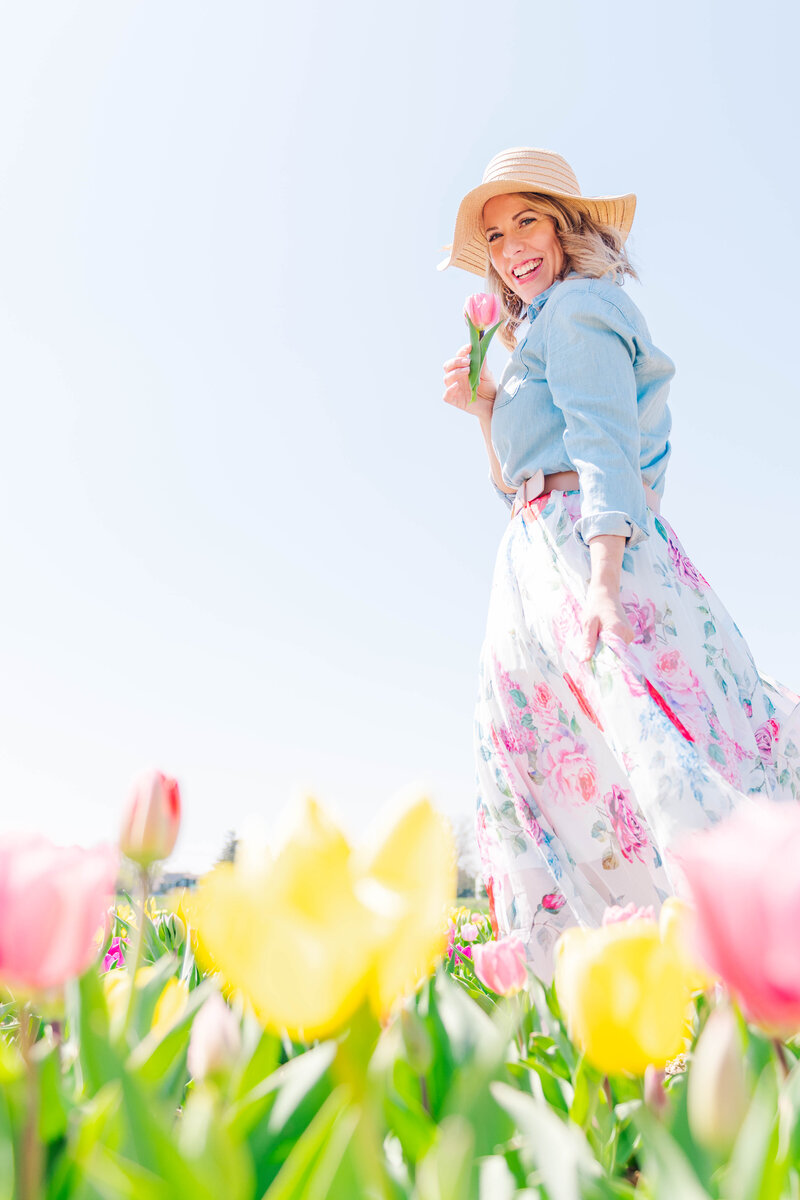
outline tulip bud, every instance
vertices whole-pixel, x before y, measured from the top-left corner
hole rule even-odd
[[[179,829],[181,804],[178,783],[157,771],[151,771],[144,775],[135,783],[124,819],[120,843],[120,848],[127,857],[143,867],[149,867],[153,862],[167,858],[173,850]]]
[[[660,1070],[649,1064],[644,1072],[643,1089],[645,1104],[657,1115],[662,1117],[668,1106],[668,1098],[664,1085],[666,1076],[664,1070]]]
[[[187,1058],[188,1069],[193,1079],[200,1081],[231,1066],[241,1050],[241,1033],[238,1020],[218,992],[214,992],[209,997],[195,1019],[191,1032]]]
[[[730,1007],[720,1007],[712,1012],[699,1038],[688,1074],[687,1104],[689,1124],[695,1140],[707,1149],[727,1156],[733,1145],[749,1105],[749,1080],[737,1018]]]
[[[157,935],[166,948],[177,953],[182,947],[186,938],[186,928],[182,919],[176,913],[160,913],[154,922]]]
[[[475,293],[466,298],[464,309],[464,314],[472,323],[479,332],[490,328],[499,322],[501,315],[500,298],[497,294]]]
[[[475,942],[479,935],[479,931],[477,925],[471,922],[467,922],[461,925],[459,933],[462,940],[470,943]]]

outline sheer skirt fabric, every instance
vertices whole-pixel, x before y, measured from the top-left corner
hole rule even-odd
[[[580,513],[580,493],[575,491],[546,493],[510,524],[499,547],[481,662],[475,729],[478,783],[477,834],[485,882],[499,932],[517,932],[526,943],[531,967],[545,980],[552,978],[554,941],[571,924],[599,925],[606,906],[633,904],[655,907],[680,886],[672,849],[683,831],[712,824],[746,800],[800,797],[800,698],[758,673],[748,646],[724,606],[686,554],[666,518],[648,512],[648,538],[624,554],[621,600],[637,636],[630,646],[613,637],[601,639],[590,662],[580,662],[581,618],[590,572],[589,553],[572,534]]]

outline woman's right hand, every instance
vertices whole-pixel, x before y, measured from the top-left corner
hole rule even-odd
[[[460,348],[456,357],[445,362],[444,367],[444,378],[445,388],[443,399],[448,403],[483,419],[490,420],[497,390],[496,383],[485,361],[482,368],[477,390],[476,400],[472,403],[469,379],[470,345]]]

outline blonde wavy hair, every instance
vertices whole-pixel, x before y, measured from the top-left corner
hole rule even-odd
[[[600,223],[568,202],[541,194],[522,192],[521,196],[536,215],[549,217],[553,220],[557,237],[564,255],[564,265],[558,278],[562,279],[571,272],[590,278],[609,276],[620,282],[625,275],[639,278],[628,257],[620,232],[613,227]],[[520,297],[506,285],[489,260],[487,275],[487,284],[489,291],[499,294],[504,322],[498,333],[501,342],[510,350],[516,345],[516,330],[524,318],[526,307]]]

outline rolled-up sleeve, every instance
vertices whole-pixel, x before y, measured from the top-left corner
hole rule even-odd
[[[512,509],[515,497],[515,493],[510,494],[505,492],[500,488],[499,488],[490,473],[489,478],[489,482],[496,493],[509,509]]]
[[[634,360],[636,353],[635,334],[623,314],[611,301],[581,289],[567,292],[552,303],[546,345],[546,377],[555,405],[563,412],[566,428],[564,435],[565,449],[579,476],[581,489],[581,516],[575,526],[575,535],[585,544],[599,534],[623,535],[630,547],[647,537],[647,512],[640,462],[640,440]]]

